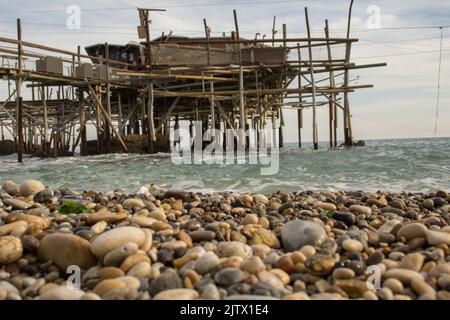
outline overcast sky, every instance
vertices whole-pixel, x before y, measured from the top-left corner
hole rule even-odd
[[[125,43],[137,40],[136,27],[139,21],[136,6],[168,9],[163,13],[155,13],[152,17],[152,37],[172,30],[176,35],[203,36],[203,18],[207,19],[213,33],[218,36],[234,29],[232,9],[237,9],[242,37],[254,37],[256,33],[271,35],[272,19],[276,14],[278,35],[281,36],[282,24],[287,23],[289,37],[306,37],[304,7],[308,6],[314,36],[323,37],[324,20],[328,18],[333,36],[345,36],[345,31],[349,0],[314,0],[304,1],[244,0],[240,1],[228,0],[197,0],[185,1],[177,0],[155,1],[131,0],[18,0],[12,1],[0,0],[4,3],[0,15],[0,36],[16,38],[16,17],[22,18],[24,40],[75,51],[78,44],[83,46],[95,43]],[[353,134],[358,139],[432,137],[434,130],[436,110],[440,38],[440,26],[450,26],[450,0],[355,0],[351,36],[361,40],[352,48],[352,60],[359,64],[387,62],[388,67],[373,69],[352,71],[353,84],[374,84],[375,88],[361,90],[351,95],[351,109],[353,116]],[[444,28],[441,79],[441,90],[438,125],[438,136],[450,136],[450,47],[449,43],[450,29]],[[81,7],[81,29],[69,30],[65,24],[69,15],[65,12],[70,4]],[[286,126],[285,141],[296,141],[296,111],[285,110]],[[381,11],[381,29],[368,29],[367,22],[374,14],[366,12],[370,6],[377,6]],[[321,108],[319,112],[319,138],[324,141],[328,138],[327,109]],[[310,110],[305,112],[304,140],[311,140]],[[0,93],[0,99],[5,100],[4,88]],[[325,52],[314,52],[319,56],[325,57]],[[342,137],[342,126],[339,131]]]

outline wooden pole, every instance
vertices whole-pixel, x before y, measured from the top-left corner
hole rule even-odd
[[[244,83],[243,68],[241,64],[240,68],[239,79],[239,88],[240,90],[239,99],[240,105],[239,103],[240,121],[240,138],[241,143],[243,143],[245,148],[245,141],[244,141],[246,126],[245,112],[244,91]]]
[[[83,155],[87,155],[87,138],[86,117],[85,111],[84,96],[84,91],[80,90],[79,94],[80,112],[80,123],[81,137],[80,154]]]
[[[336,112],[336,94],[331,92],[329,99],[329,140],[330,148],[334,147],[336,143],[336,120],[335,116]],[[334,71],[330,70],[329,77],[330,87],[335,88],[335,76]],[[332,62],[332,56],[331,47],[328,40],[327,43],[327,52],[330,63]],[[329,38],[329,27],[328,20],[325,20],[325,34],[326,38]]]
[[[16,128],[17,142],[18,162],[21,163],[23,162],[23,109],[22,86],[22,74],[23,70],[22,52],[23,54],[22,45],[22,33],[21,20],[17,18],[17,25],[18,47],[18,74],[16,84],[17,88],[16,89],[18,99],[17,102],[17,118],[16,122],[17,122]]]
[[[88,86],[91,94],[93,96],[98,107],[100,108],[104,115],[106,120],[113,131],[117,139],[125,152],[128,152],[126,145],[122,139],[120,135],[117,131],[113,125],[111,118],[110,118],[102,104],[98,97],[95,94],[95,92],[92,86],[90,85]]]
[[[210,30],[207,24],[206,19],[203,19],[205,32],[205,36],[208,41],[210,38]],[[207,45],[207,64],[210,65],[211,65],[211,48],[209,42]]]
[[[238,22],[237,14],[236,10],[233,10],[234,21],[235,25],[236,37],[237,40],[240,40],[240,36]]]
[[[43,106],[44,134],[43,145],[43,149],[44,153],[48,155],[49,151],[48,140],[48,112],[46,100],[45,86],[43,84],[41,87],[41,97]]]
[[[119,92],[117,93],[118,109],[118,125],[120,134],[123,135],[125,134],[123,119],[122,106],[121,97],[121,93]]]
[[[314,149],[317,150],[318,148],[318,139],[317,126],[316,103],[316,87],[314,77],[314,69],[312,61],[312,52],[311,41],[309,41],[308,44],[308,49],[310,64],[310,71],[312,90],[312,96],[313,118],[313,141]],[[305,6],[305,15],[307,30],[308,38],[312,37],[311,36],[310,24],[309,23],[308,9]]]
[[[153,81],[150,81],[148,88],[148,93],[149,95],[147,108],[148,106],[148,118],[147,116],[148,124],[148,151],[149,153],[153,153],[153,144],[156,140],[154,126],[154,98]]]
[[[345,145],[349,146],[353,146],[351,127],[351,118],[349,102],[348,93],[344,91],[344,135]],[[347,39],[351,38],[350,37],[352,10],[354,0],[351,0],[348,17],[347,34]],[[345,61],[347,65],[350,61],[351,51],[351,42],[347,42],[346,47]],[[349,86],[349,70],[346,66],[344,77],[344,86]]]
[[[214,137],[215,135],[215,107],[214,88],[214,83],[212,82],[210,82],[210,90],[211,94],[210,101],[211,122],[211,137]]]
[[[275,39],[276,29],[275,31],[276,23],[276,16],[274,16],[273,19],[272,35],[272,47],[276,46],[275,45]]]
[[[298,129],[298,144],[299,148],[302,148],[302,130],[303,126],[302,109],[301,105],[302,101],[302,94],[300,91],[299,96],[299,107],[297,111]],[[298,89],[300,90],[302,87],[302,78],[300,73],[299,71],[298,78]],[[299,47],[297,49],[298,59],[299,65],[301,62],[301,51]]]
[[[111,106],[110,97],[111,93],[110,88],[110,81],[109,68],[110,64],[109,59],[109,47],[108,43],[105,43],[105,62],[107,71],[106,72],[106,103],[108,115],[111,119]],[[108,152],[112,151],[111,150],[111,135],[109,126],[107,122],[105,124],[105,137],[106,139]]]

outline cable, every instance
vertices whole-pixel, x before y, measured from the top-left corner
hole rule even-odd
[[[404,53],[388,55],[373,56],[355,57],[352,59],[363,59],[378,58],[389,57],[402,56],[419,54],[423,54],[440,52],[440,50],[432,50],[428,51],[422,51],[416,52]],[[446,51],[444,52],[450,51],[450,49],[444,49],[446,50],[442,50],[442,52]]]
[[[440,52],[439,62],[438,73],[438,78],[437,93],[436,112],[435,120],[434,135],[432,136],[436,137],[438,132],[438,128],[437,128],[439,117],[439,111],[440,97],[441,77],[442,60],[443,42],[443,28],[441,28]]]

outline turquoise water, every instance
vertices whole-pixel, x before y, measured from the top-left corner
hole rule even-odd
[[[107,192],[119,188],[127,192],[136,192],[143,186],[153,183],[163,186],[195,191],[246,191],[261,192],[313,190],[334,190],[338,189],[374,191],[380,190],[396,192],[400,191],[423,192],[439,189],[450,190],[450,138],[437,139],[381,140],[366,141],[367,146],[358,148],[329,150],[324,143],[319,151],[312,151],[310,144],[300,151],[295,144],[287,144],[279,156],[279,172],[271,176],[262,176],[258,165],[174,165],[169,154],[145,155],[115,154],[84,157],[69,157],[54,159],[25,158],[24,164],[17,164],[15,156],[0,157],[0,181],[11,179],[18,182],[32,178],[40,180],[53,187],[66,187],[79,191],[90,189]]]

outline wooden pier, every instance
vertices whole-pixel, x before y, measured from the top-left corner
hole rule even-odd
[[[311,37],[308,11],[305,7],[306,34],[305,38],[290,38],[288,26],[284,24],[281,38],[276,38],[275,21],[271,38],[246,39],[240,36],[237,11],[233,11],[235,30],[228,36],[212,37],[207,21],[203,20],[205,36],[201,38],[190,38],[167,34],[151,40],[149,18],[154,9],[138,9],[140,22],[138,33],[143,42],[118,45],[103,43],[85,47],[85,54],[79,46],[72,52],[22,40],[21,20],[17,19],[17,39],[0,37],[0,75],[3,82],[7,82],[8,98],[0,104],[1,149],[7,145],[8,151],[0,150],[0,154],[16,152],[21,163],[24,153],[47,157],[73,155],[78,149],[82,155],[116,152],[151,152],[170,151],[170,131],[179,128],[181,121],[189,121],[191,129],[193,121],[201,121],[204,129],[254,129],[257,135],[269,125],[279,129],[277,145],[283,147],[283,109],[297,109],[299,147],[302,146],[302,127],[312,125],[314,149],[318,148],[317,108],[329,108],[328,123],[323,130],[329,130],[329,147],[338,147],[337,131],[343,130],[346,147],[354,145],[349,94],[357,89],[371,88],[371,85],[350,86],[350,71],[355,69],[381,67],[387,64],[357,65],[351,62],[351,47],[358,40],[350,37],[350,22],[346,38],[331,38],[328,20],[324,24],[323,37]],[[313,110],[312,124],[304,124],[303,110]],[[327,57],[319,59],[315,53],[318,48],[322,48]],[[95,138],[88,140],[88,128],[94,128]],[[5,141],[7,131],[14,141]],[[35,68],[29,66],[37,60]]]

